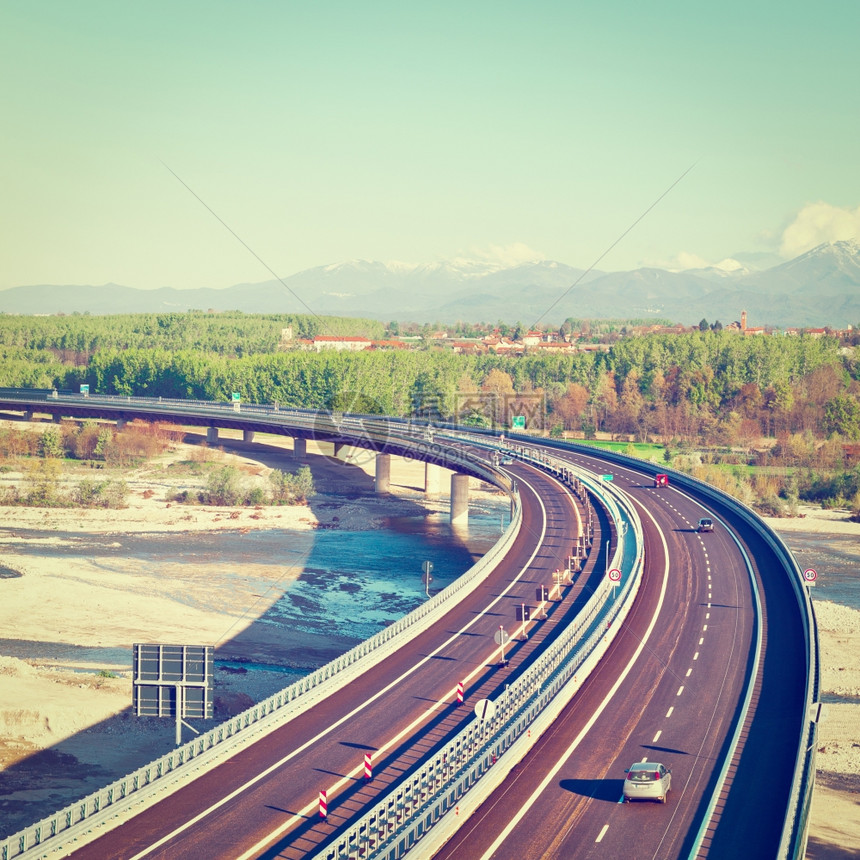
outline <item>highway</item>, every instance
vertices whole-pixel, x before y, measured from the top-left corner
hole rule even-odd
[[[492,638],[501,624],[515,637],[518,628],[514,616],[519,603],[534,604],[536,585],[552,585],[554,571],[565,563],[576,537],[577,514],[571,494],[552,478],[530,467],[516,466],[524,506],[524,524],[514,550],[470,598],[453,608],[446,618],[410,644],[308,712],[154,806],[74,853],[77,858],[229,858],[257,856],[300,858],[323,844],[344,820],[403,777],[421,754],[426,754],[473,717],[471,705],[480,698],[502,696],[505,687],[578,608],[591,591],[590,577],[602,576],[602,555],[596,550],[563,603],[523,641],[508,644],[508,667],[500,666],[500,650]],[[328,820],[321,824],[317,813],[318,791],[328,791]],[[373,779],[365,785],[362,768],[365,751],[373,755]],[[458,680],[466,680],[467,705],[458,708],[454,691]],[[598,520],[595,545],[600,548],[605,540],[605,520]]]
[[[701,506],[673,488],[654,488],[636,472],[613,466],[614,477],[643,505],[648,581],[624,633],[575,699],[503,786],[436,856],[564,858],[774,857],[788,810],[790,777],[796,740],[804,718],[805,648],[799,635],[798,604],[764,541],[718,504],[714,512],[723,517],[715,533],[699,535],[692,527],[703,513]],[[661,761],[673,770],[673,788],[667,804],[620,804],[624,772],[634,761]],[[599,456],[570,455],[570,459],[601,472],[609,468]],[[727,777],[709,818],[707,804],[723,766]],[[747,681],[751,702],[744,722],[738,708]],[[607,703],[625,658],[631,670]],[[737,731],[740,745],[727,761],[727,739]],[[639,654],[635,653],[651,617],[654,630]],[[761,636],[761,662],[754,665],[752,645]],[[756,601],[761,603],[761,622],[756,622]],[[666,588],[661,606],[657,583]]]
[[[703,508],[670,488],[653,489],[637,475],[625,487],[648,505],[641,504],[647,559],[645,586],[623,632],[573,701],[504,785],[445,847],[438,857],[607,858],[660,858],[688,856],[726,740],[730,736],[750,666],[750,653],[755,633],[754,597],[745,558],[726,530],[700,535],[694,528]],[[672,789],[667,804],[621,804],[624,773],[634,761],[660,761],[672,770]]]
[[[800,606],[774,549],[726,503],[711,500],[705,510],[694,489],[654,488],[648,469],[611,465],[598,453],[552,450],[552,454],[599,474],[609,472],[637,506],[644,530],[646,564],[643,585],[633,609],[603,660],[527,757],[435,856],[476,858],[631,857],[637,858],[775,856],[790,810],[790,792],[804,720],[807,661]],[[616,542],[605,516],[596,506],[595,544],[582,573],[547,619],[532,626],[527,641],[510,643],[506,667],[492,638],[502,624],[513,636],[519,603],[535,604],[535,585],[549,585],[571,551],[583,512],[564,485],[540,470],[518,463],[508,468],[520,488],[524,523],[515,545],[492,575],[440,622],[329,698],[160,802],[75,852],[80,858],[300,858],[322,849],[344,825],[410,773],[419,761],[474,718],[471,706],[477,699],[503,697],[506,688],[574,616],[605,573],[605,542]],[[642,760],[661,761],[673,770],[668,804],[620,804],[625,768]],[[716,532],[699,535],[694,525],[706,512],[717,519]],[[328,819],[319,821],[318,791],[328,791]],[[456,706],[456,683],[466,682],[466,706]],[[373,756],[373,779],[362,776],[365,752]]]

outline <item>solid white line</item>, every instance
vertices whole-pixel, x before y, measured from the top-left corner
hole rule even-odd
[[[630,660],[618,677],[607,695],[586,724],[569,746],[559,757],[557,762],[530,796],[526,800],[482,856],[479,860],[488,860],[504,841],[513,829],[539,799],[546,788],[555,778],[558,772],[586,736],[609,703],[637,661],[656,625],[664,600],[667,588],[669,565],[669,554],[665,536],[648,510],[643,508],[643,512],[651,519],[657,529],[664,549],[665,563],[659,599],[650,623]]]
[[[540,538],[537,546],[525,565],[504,591],[478,615],[434,651],[416,663],[399,677],[340,719],[272,765],[199,814],[135,855],[129,860],[139,860],[188,829],[279,768],[297,755],[358,714],[370,703],[383,696],[450,644],[463,632],[473,625],[497,603],[503,600],[509,589],[523,576],[542,547],[546,532],[546,509],[539,495],[534,492],[543,511],[543,524]],[[236,860],[244,860],[253,856],[297,823],[313,815],[318,809],[318,801],[314,800],[296,813],[243,854],[237,856]],[[442,699],[434,703],[421,715],[395,737],[379,748],[377,755],[394,746],[441,707],[447,706],[456,688],[452,688]],[[363,773],[363,763],[333,785],[328,786],[330,800],[342,786],[352,782],[352,776]],[[476,668],[461,680],[467,681],[485,669],[483,662],[479,660]],[[534,491],[524,478],[520,483],[525,483]]]
[[[652,744],[657,743],[662,733],[662,730],[658,730],[652,741]]]
[[[669,708],[666,715],[666,718],[669,718],[672,714],[674,710],[674,706],[673,706]]]
[[[600,843],[604,837],[609,828],[609,824],[605,824],[601,830],[594,843]]]

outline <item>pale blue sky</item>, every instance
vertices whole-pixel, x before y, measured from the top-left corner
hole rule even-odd
[[[599,265],[604,270],[718,261],[740,252],[769,251],[790,257],[825,239],[856,237],[860,231],[860,121],[860,2],[778,0],[546,2],[186,2],[0,1],[0,76],[3,98],[0,288],[36,283],[118,283],[140,288],[213,286],[268,280],[271,276],[165,168],[167,164],[279,275],[356,258],[421,263],[462,257],[541,258],[587,267],[694,162],[695,168]]]

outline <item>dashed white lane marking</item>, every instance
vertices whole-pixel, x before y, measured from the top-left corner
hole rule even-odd
[[[702,631],[706,631],[708,626],[707,624],[704,624],[702,629],[704,630]]]
[[[600,843],[608,830],[609,826],[608,824],[605,824],[598,835],[595,841],[596,843]]]
[[[693,659],[694,661],[697,660],[698,660],[699,654],[699,652],[695,652]]]
[[[708,610],[709,609],[712,608],[712,604],[709,602],[707,605]]]
[[[681,685],[676,695],[679,696],[681,695],[684,689],[684,685]]]
[[[688,677],[691,675],[692,669],[693,668],[689,668],[686,673],[686,677]]]
[[[654,737],[652,741],[652,744],[657,742],[662,734],[662,730],[658,730]]]
[[[710,615],[709,611],[707,614],[706,612],[706,620],[709,619]]]
[[[646,757],[648,756],[642,758],[641,763],[643,763],[647,762],[648,758]]]
[[[672,715],[674,708],[673,706],[669,708],[666,715],[666,718],[668,718]]]
[[[699,644],[701,646],[703,644],[704,638],[703,636],[701,639],[700,637]]]
[[[712,578],[710,574],[708,575],[708,579],[710,582]]]

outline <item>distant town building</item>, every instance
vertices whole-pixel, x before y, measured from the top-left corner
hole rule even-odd
[[[331,349],[339,351],[360,351],[372,348],[372,341],[366,337],[356,336],[328,336],[322,335],[314,337],[313,342],[314,349],[318,352],[327,349]]]

